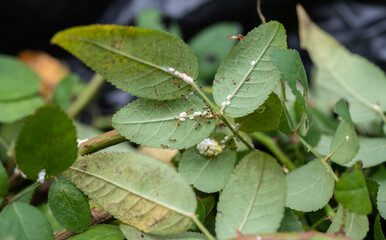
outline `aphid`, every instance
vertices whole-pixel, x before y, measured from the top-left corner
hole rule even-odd
[[[204,157],[210,158],[217,157],[222,152],[222,148],[216,140],[208,138],[205,139],[197,145],[197,149],[201,155],[206,156]]]
[[[175,142],[177,140],[175,139],[169,139],[170,142]]]
[[[161,147],[165,148],[169,148],[169,145],[161,144]]]

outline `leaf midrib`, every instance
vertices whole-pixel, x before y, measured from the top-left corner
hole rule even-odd
[[[255,191],[251,200],[244,218],[238,230],[241,232],[242,232],[243,227],[244,227],[249,216],[251,212],[253,204],[254,203],[257,196],[258,190],[259,190],[261,185],[264,172],[265,160],[264,161],[263,159],[261,168],[261,173],[258,180],[259,181],[257,187],[256,185]]]
[[[94,177],[111,184],[128,192],[132,194],[136,195],[141,198],[153,202],[158,205],[162,206],[168,209],[178,213],[185,216],[189,218],[194,218],[194,215],[191,213],[186,212],[182,210],[175,208],[174,207],[169,205],[150,198],[130,189],[128,189],[120,184],[105,178],[102,176],[89,172],[79,169],[75,167],[70,167],[71,170],[77,171],[90,176]]]
[[[272,37],[267,44],[260,55],[256,60],[255,63],[256,61],[255,65],[252,66],[246,74],[242,80],[231,95],[231,96],[229,99],[229,101],[231,101],[241,87],[245,82],[248,77],[252,71],[259,63],[261,59],[266,52],[268,48],[277,34],[279,29],[279,25],[278,24],[274,34],[273,33]],[[223,105],[225,106],[224,109],[224,111],[227,106],[228,105]]]

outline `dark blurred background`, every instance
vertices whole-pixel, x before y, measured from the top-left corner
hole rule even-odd
[[[162,20],[165,25],[175,23],[179,26],[183,40],[188,41],[202,29],[218,22],[229,21],[238,22],[244,35],[250,30],[261,23],[256,10],[256,0],[117,0],[111,1],[105,0],[0,0],[0,53],[15,55],[25,49],[39,50],[44,51],[57,58],[65,60],[70,66],[72,70],[86,80],[90,78],[93,73],[77,60],[58,47],[49,44],[50,38],[58,31],[73,26],[96,23],[126,25],[134,25],[137,14],[147,8],[155,8],[162,12],[163,16]],[[262,10],[267,20],[277,20],[284,24],[287,31],[289,48],[299,49],[299,43],[297,29],[296,4],[301,3],[314,21],[323,29],[331,34],[350,50],[369,59],[386,71],[386,0],[353,1],[349,0],[325,1],[262,0]],[[114,105],[123,105],[130,100],[130,96],[118,92],[112,86],[106,85],[103,90],[104,100],[103,106],[107,108]],[[305,51],[300,52],[308,70],[311,64]]]

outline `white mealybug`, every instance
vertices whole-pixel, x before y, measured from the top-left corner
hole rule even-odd
[[[226,98],[226,100],[230,100],[232,97],[232,95],[228,95]]]
[[[170,68],[167,69],[168,72],[172,73],[176,70],[175,69],[170,67]]]
[[[185,112],[181,112],[179,116],[181,117],[179,118],[183,118],[187,116],[187,113]]]
[[[252,61],[251,64],[253,67],[256,63],[256,61]]]
[[[208,138],[205,139],[197,145],[197,149],[201,155],[206,156],[204,157],[211,158],[216,157],[222,152],[222,148],[216,140]]]

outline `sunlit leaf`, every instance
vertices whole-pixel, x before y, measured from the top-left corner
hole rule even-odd
[[[196,208],[196,201],[195,194],[182,177],[166,164],[150,157],[135,153],[96,153],[78,159],[63,175],[72,182],[97,204],[121,221],[126,224],[134,226],[145,232],[160,235],[167,235],[180,233],[186,230],[191,226],[191,222],[190,218],[194,216]]]
[[[221,193],[217,208],[216,227],[217,238],[221,240],[231,238],[236,236],[239,231],[244,235],[269,233],[274,232],[279,228],[281,220],[284,214],[284,210],[286,193],[284,175],[283,171],[274,158],[267,154],[262,152],[252,152],[243,158],[235,169],[223,191]]]
[[[198,74],[198,64],[193,52],[182,40],[168,33],[157,30],[144,29],[135,27],[104,25],[92,25],[90,26],[74,27],[57,33],[52,39],[51,42],[57,44],[69,51],[106,79],[119,88],[134,95],[141,97],[161,100],[178,98],[182,94],[186,94],[191,86],[186,83],[174,74],[168,71],[168,68],[172,68],[180,72],[188,75],[195,79]]]
[[[280,80],[281,76],[280,72],[274,65],[269,56],[271,51],[281,49],[287,48],[285,29],[280,23],[273,21],[266,24],[261,25],[249,32],[247,36],[236,45],[228,55],[220,66],[215,76],[213,87],[213,96],[216,103],[220,106],[225,106],[224,113],[232,117],[241,117],[251,113],[263,104]]]
[[[359,138],[360,148],[358,154],[354,157],[352,161],[346,164],[348,166],[352,166],[355,162],[360,161],[363,163],[363,168],[367,168],[375,166],[382,163],[386,161],[386,138],[374,138],[364,137],[360,136]]]

